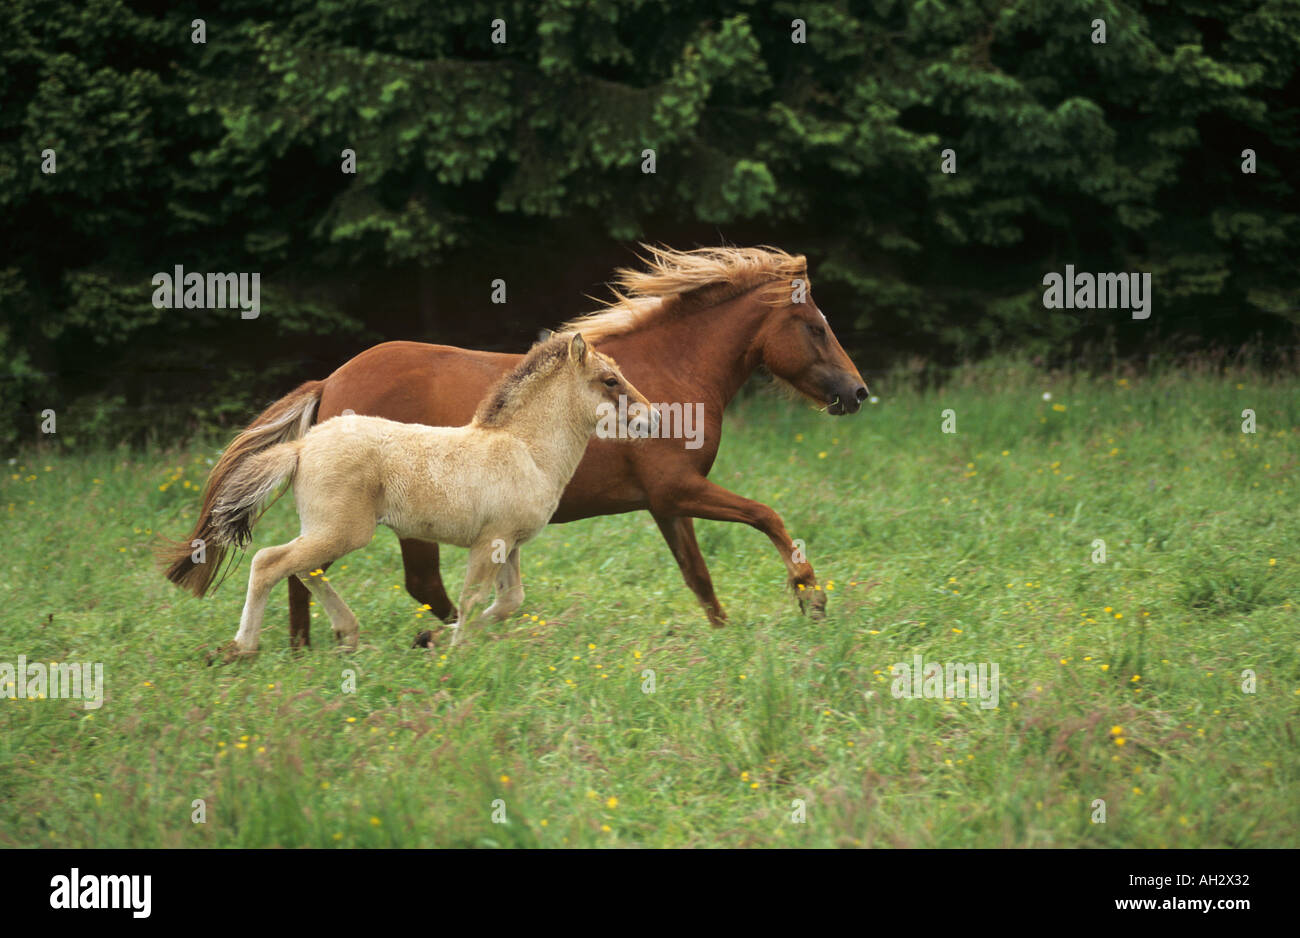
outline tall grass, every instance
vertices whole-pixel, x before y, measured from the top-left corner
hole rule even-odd
[[[826,621],[805,619],[784,587],[785,571],[763,535],[738,525],[696,523],[730,626],[711,630],[645,513],[552,526],[522,551],[527,614],[432,656],[406,647],[430,617],[404,593],[396,540],[386,533],[330,570],[331,580],[362,620],[362,647],[351,656],[329,648],[328,620],[313,606],[315,651],[288,652],[283,585],[275,591],[259,657],[208,668],[204,652],[234,635],[248,563],[211,599],[196,601],[167,585],[150,563],[151,537],[187,530],[216,442],[174,448],[27,451],[0,477],[0,660],[103,661],[108,693],[99,711],[70,700],[0,700],[0,843],[10,846],[1293,846],[1300,821],[1297,481],[1300,458],[1300,393],[1296,380],[1223,365],[1091,376],[1048,373],[1008,360],[958,371],[939,387],[904,369],[872,383],[880,402],[839,420],[763,394],[731,411],[713,481],[774,506],[806,548],[830,596]],[[972,700],[896,699],[890,667],[920,654],[928,661],[998,663],[1002,687],[996,710]],[[256,545],[286,541],[296,524],[286,499],[261,520]],[[454,593],[463,575],[463,552],[447,550],[444,574]],[[1240,432],[1245,408],[1256,412],[1257,433]],[[941,433],[943,410],[954,411],[958,433]]]

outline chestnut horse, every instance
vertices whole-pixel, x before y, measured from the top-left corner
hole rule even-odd
[[[722,626],[726,618],[696,540],[693,519],[746,523],[765,534],[779,551],[800,607],[820,618],[827,600],[806,557],[798,556],[780,516],[767,505],[736,495],[706,478],[718,453],[724,407],[760,365],[834,416],[855,413],[868,395],[864,382],[810,295],[806,259],[774,248],[711,247],[687,251],[645,246],[644,270],[616,270],[614,299],[606,308],[563,324],[560,331],[581,331],[600,351],[616,359],[628,380],[652,402],[704,407],[703,445],[688,449],[680,438],[645,439],[635,446],[620,446],[615,440],[592,439],[551,520],[555,523],[648,509],[713,626]],[[521,361],[522,356],[403,341],[382,343],[354,357],[322,381],[307,382],[268,409],[253,425],[276,423],[300,397],[316,402],[315,420],[324,420],[346,411],[443,427],[468,423],[487,388]],[[438,544],[404,537],[400,540],[407,592],[445,622],[457,616],[440,577]],[[308,590],[297,578],[289,578],[291,642],[294,647],[309,644]]]

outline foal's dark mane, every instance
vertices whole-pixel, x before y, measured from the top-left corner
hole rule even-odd
[[[535,380],[548,375],[567,360],[572,335],[556,333],[533,346],[518,366],[499,380],[489,391],[480,404],[474,416],[474,423],[484,427],[500,426],[506,421],[526,392],[526,386]]]

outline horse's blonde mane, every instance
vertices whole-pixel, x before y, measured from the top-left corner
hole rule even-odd
[[[718,303],[762,285],[777,284],[778,288],[764,293],[763,301],[775,303],[789,297],[788,282],[797,278],[807,279],[806,258],[772,247],[706,247],[681,252],[663,246],[640,244],[648,256],[638,258],[646,269],[624,268],[616,269],[611,286],[614,297],[600,309],[570,320],[559,327],[559,332],[580,331],[592,342],[641,328],[675,311]]]

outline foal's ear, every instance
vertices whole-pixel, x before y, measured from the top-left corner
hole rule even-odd
[[[569,347],[569,358],[581,366],[585,366],[587,360],[588,348],[586,341],[581,333],[575,333]]]

